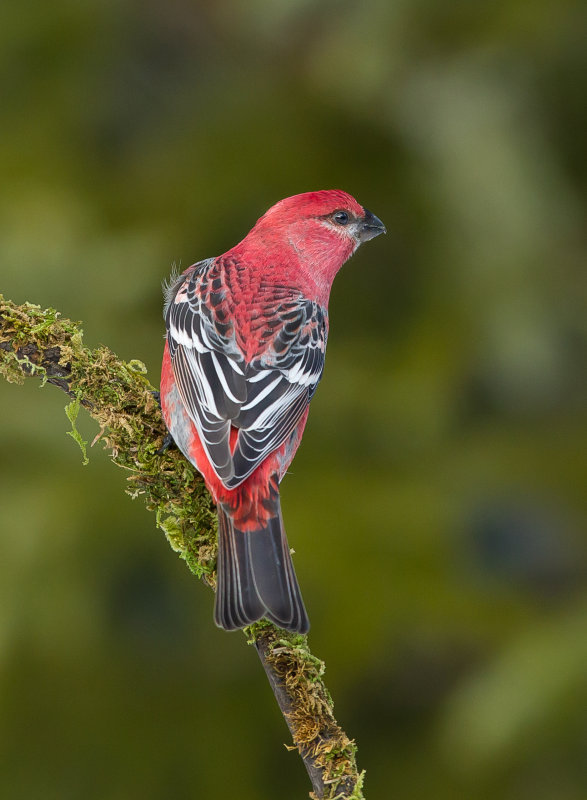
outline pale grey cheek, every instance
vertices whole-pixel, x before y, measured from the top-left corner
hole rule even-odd
[[[190,447],[190,441],[192,430],[192,423],[182,403],[177,387],[174,387],[170,392],[167,403],[167,423],[171,434],[177,446],[188,460],[193,463],[189,453]]]

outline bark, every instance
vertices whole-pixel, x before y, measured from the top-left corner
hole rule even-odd
[[[71,400],[66,409],[72,425],[70,433],[85,453],[86,446],[74,425],[80,408],[84,407],[101,427],[98,436],[110,452],[113,462],[129,471],[127,492],[133,496],[142,495],[148,508],[155,512],[157,525],[163,530],[171,546],[186,562],[193,573],[215,589],[216,537],[216,517],[214,505],[199,475],[176,449],[160,451],[166,432],[153,387],[147,379],[145,366],[137,360],[124,362],[104,346],[91,351],[83,345],[80,324],[60,317],[58,312],[27,303],[19,306],[0,296],[0,373],[11,383],[23,383],[26,377],[35,377],[64,391]],[[324,664],[311,653],[306,637],[282,631],[265,620],[244,629],[249,642],[254,644],[278,704],[309,775],[313,790],[310,796],[324,800],[362,799],[363,773],[358,772],[354,746],[334,718],[332,700],[323,680]]]

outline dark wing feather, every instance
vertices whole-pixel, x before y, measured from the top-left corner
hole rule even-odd
[[[240,407],[247,397],[243,358],[234,341],[234,336],[206,304],[212,292],[210,271],[215,261],[209,260],[196,265],[174,288],[173,296],[169,297],[166,311],[167,337],[176,382],[185,407],[196,426],[211,463],[221,480],[228,481],[233,473],[233,468],[229,442],[231,422],[238,414]]]
[[[234,423],[240,428],[239,434],[233,455],[234,475],[226,485],[230,488],[239,484],[272,452],[291,436],[304,414],[323,372],[327,334],[327,314],[317,303],[299,298],[288,303],[281,303],[276,313],[281,323],[274,333],[269,347],[249,365],[246,373],[247,383],[247,399]]]
[[[267,295],[260,317],[264,322],[260,336],[258,354],[247,364],[238,346],[234,329],[221,310],[223,292],[216,261],[210,260],[195,266],[182,280],[174,284],[167,299],[166,319],[170,354],[179,392],[217,474],[227,488],[234,488],[244,481],[265,458],[291,436],[304,414],[322,374],[327,335],[327,313],[316,303],[299,296],[285,300],[282,293],[273,303]],[[232,425],[240,430],[231,455],[229,438]]]

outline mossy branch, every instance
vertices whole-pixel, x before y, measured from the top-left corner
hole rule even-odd
[[[58,312],[27,303],[18,306],[0,296],[0,372],[9,382],[23,384],[25,377],[36,377],[65,391],[71,399],[67,411],[72,427],[71,434],[85,453],[86,444],[74,425],[81,406],[99,423],[100,431],[95,441],[100,439],[111,454],[112,461],[129,472],[127,492],[134,497],[141,495],[149,509],[155,512],[157,525],[164,531],[170,545],[186,562],[191,571],[211,587],[215,588],[216,542],[216,517],[214,505],[200,476],[176,449],[160,452],[166,430],[152,386],[147,379],[145,366],[139,361],[124,362],[104,346],[91,351],[83,345],[80,324],[61,318]],[[323,680],[324,664],[309,652],[307,637],[284,632],[264,620],[245,629],[249,642],[255,645],[273,691],[310,777],[313,789],[311,797],[327,800],[362,800],[363,773],[358,774],[354,744],[335,721],[332,700]]]

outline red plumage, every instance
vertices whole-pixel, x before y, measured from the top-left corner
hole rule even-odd
[[[165,313],[167,336],[161,378],[161,402],[165,421],[178,447],[202,475],[216,503],[219,516],[219,544],[215,622],[228,630],[243,627],[265,616],[281,628],[304,633],[310,628],[292,562],[280,512],[279,485],[300,444],[311,398],[322,375],[328,330],[327,306],[333,277],[361,243],[385,231],[383,223],[343,191],[318,191],[286,198],[268,210],[241,242],[222,256],[194,264],[167,287]]]

